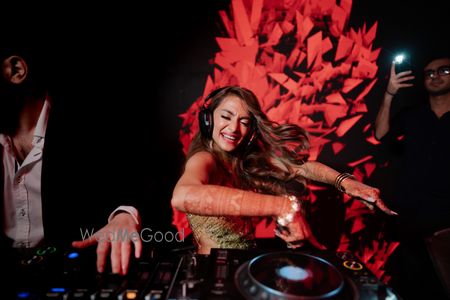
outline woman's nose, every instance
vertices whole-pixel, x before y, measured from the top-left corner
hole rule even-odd
[[[238,121],[231,121],[229,125],[230,131],[233,132],[237,132],[239,129],[239,125]]]

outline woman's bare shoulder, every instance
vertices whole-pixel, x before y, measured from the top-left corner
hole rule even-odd
[[[198,164],[205,165],[211,167],[217,166],[216,165],[216,160],[214,156],[210,152],[204,151],[199,151],[190,157],[187,162],[186,166],[193,165],[200,165]]]

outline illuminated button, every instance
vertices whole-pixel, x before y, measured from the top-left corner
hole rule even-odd
[[[56,288],[51,288],[49,292],[46,293],[46,299],[63,299],[64,295],[66,291],[66,289],[61,287],[54,287]]]
[[[249,291],[250,294],[252,295],[256,295],[258,291],[258,289],[255,285],[251,285],[253,286],[250,286]]]
[[[54,247],[48,247],[44,249],[42,248],[37,250],[36,253],[38,255],[42,255],[40,256],[44,255],[49,254],[56,252],[56,248]]]
[[[250,284],[250,280],[246,278],[242,283],[244,286],[249,286]]]
[[[145,299],[154,300],[161,299],[162,297],[162,291],[160,290],[151,290],[150,293],[145,296]]]
[[[363,265],[355,261],[347,260],[348,261],[344,261],[343,266],[351,270],[355,270],[355,271],[363,269]]]
[[[17,297],[20,299],[26,299],[30,297],[32,295],[28,292],[19,292],[18,294],[17,292]]]
[[[135,291],[127,291],[125,295],[125,299],[137,299],[137,292]]]
[[[69,299],[90,299],[89,291],[86,289],[77,289],[70,294],[72,295],[69,295]]]
[[[113,294],[112,290],[101,290],[98,295],[98,299],[111,299],[113,295]]]
[[[68,256],[69,259],[74,259],[79,257],[79,253],[75,252],[71,252],[73,253],[69,253]]]
[[[36,255],[31,258],[32,259],[24,260],[22,261],[22,265],[27,265],[36,264],[42,261],[42,256],[36,256]]]

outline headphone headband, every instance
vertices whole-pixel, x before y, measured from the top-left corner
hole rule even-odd
[[[205,98],[203,102],[203,107],[206,108],[209,106],[207,105],[209,101],[221,92],[226,89],[230,87],[226,86],[224,87],[218,88],[209,93]]]

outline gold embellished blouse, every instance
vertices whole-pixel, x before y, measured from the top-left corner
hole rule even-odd
[[[198,247],[197,252],[200,254],[209,254],[212,247],[213,248],[223,248],[246,249],[250,249],[255,247],[254,234],[254,230],[252,218],[248,217],[224,216],[203,216],[191,214],[186,214],[193,233],[195,241]]]

